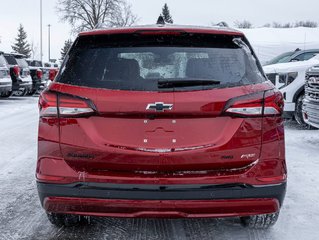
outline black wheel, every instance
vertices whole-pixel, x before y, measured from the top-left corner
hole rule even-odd
[[[26,95],[27,93],[26,89],[22,90],[18,90],[13,92],[14,97],[15,96],[17,96],[21,97]]]
[[[1,95],[1,98],[8,98],[12,95],[12,91],[8,92],[4,94]]]
[[[279,216],[279,212],[275,213],[269,214],[258,215],[246,217],[241,217],[241,221],[243,225],[244,226],[249,228],[258,229],[267,229],[272,226],[277,222]]]
[[[81,221],[82,217],[81,216],[66,214],[48,213],[47,212],[47,216],[49,220],[52,224],[57,226],[59,227],[64,226],[69,227],[78,225]]]
[[[304,118],[302,110],[303,104],[304,94],[303,94],[299,96],[296,102],[296,108],[295,112],[294,117],[297,122],[301,127],[306,129],[313,130],[318,129],[316,128],[311,126],[304,121]]]
[[[35,94],[36,92],[36,90],[33,90],[29,92],[25,95],[31,96]]]

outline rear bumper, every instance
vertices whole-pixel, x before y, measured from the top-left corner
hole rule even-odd
[[[282,204],[286,190],[286,183],[273,185],[253,186],[243,184],[211,185],[168,185],[164,186],[154,185],[101,184],[95,183],[78,183],[63,185],[42,183],[38,182],[37,184],[39,195],[43,208],[49,212],[77,214],[81,215],[123,217],[215,217],[244,216],[277,212]]]
[[[32,86],[33,90],[37,90],[41,88],[42,86],[44,88],[46,85],[46,81],[42,80],[44,81],[40,80],[35,80],[37,81],[33,81]]]
[[[18,91],[24,89],[27,91],[31,91],[32,89],[32,82],[21,82],[19,83],[14,83],[12,87],[13,89],[13,91]]]
[[[11,92],[12,90],[12,85],[2,86],[0,84],[0,94],[3,93]]]
[[[283,116],[284,119],[292,119],[294,117],[294,113],[296,112],[292,111],[284,111]]]

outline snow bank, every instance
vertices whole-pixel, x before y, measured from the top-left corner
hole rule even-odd
[[[296,28],[265,28],[243,29],[238,29],[243,32],[249,40],[253,47],[261,62],[265,62],[282,53],[288,51],[292,51],[298,48],[303,49],[301,50],[308,49],[319,48],[319,28],[311,28],[300,27]]]

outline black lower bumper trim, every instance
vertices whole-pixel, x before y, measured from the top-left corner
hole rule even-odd
[[[284,119],[290,119],[294,118],[294,113],[296,112],[292,111],[284,111],[283,116]]]
[[[12,86],[8,86],[4,87],[0,86],[0,94],[3,93],[11,92],[12,90]]]
[[[56,184],[48,184],[38,182],[37,185],[39,195],[42,205],[44,199],[47,197],[64,197],[87,198],[110,199],[150,200],[207,200],[230,199],[264,198],[276,198],[282,206],[286,191],[286,183],[272,185],[254,186],[243,184],[211,185],[139,185],[115,184],[83,183],[77,183],[64,185]]]

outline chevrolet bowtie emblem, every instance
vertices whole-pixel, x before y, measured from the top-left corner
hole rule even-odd
[[[159,112],[163,112],[167,110],[172,110],[173,106],[173,104],[165,104],[162,102],[155,102],[157,103],[148,104],[146,108],[146,110]]]

